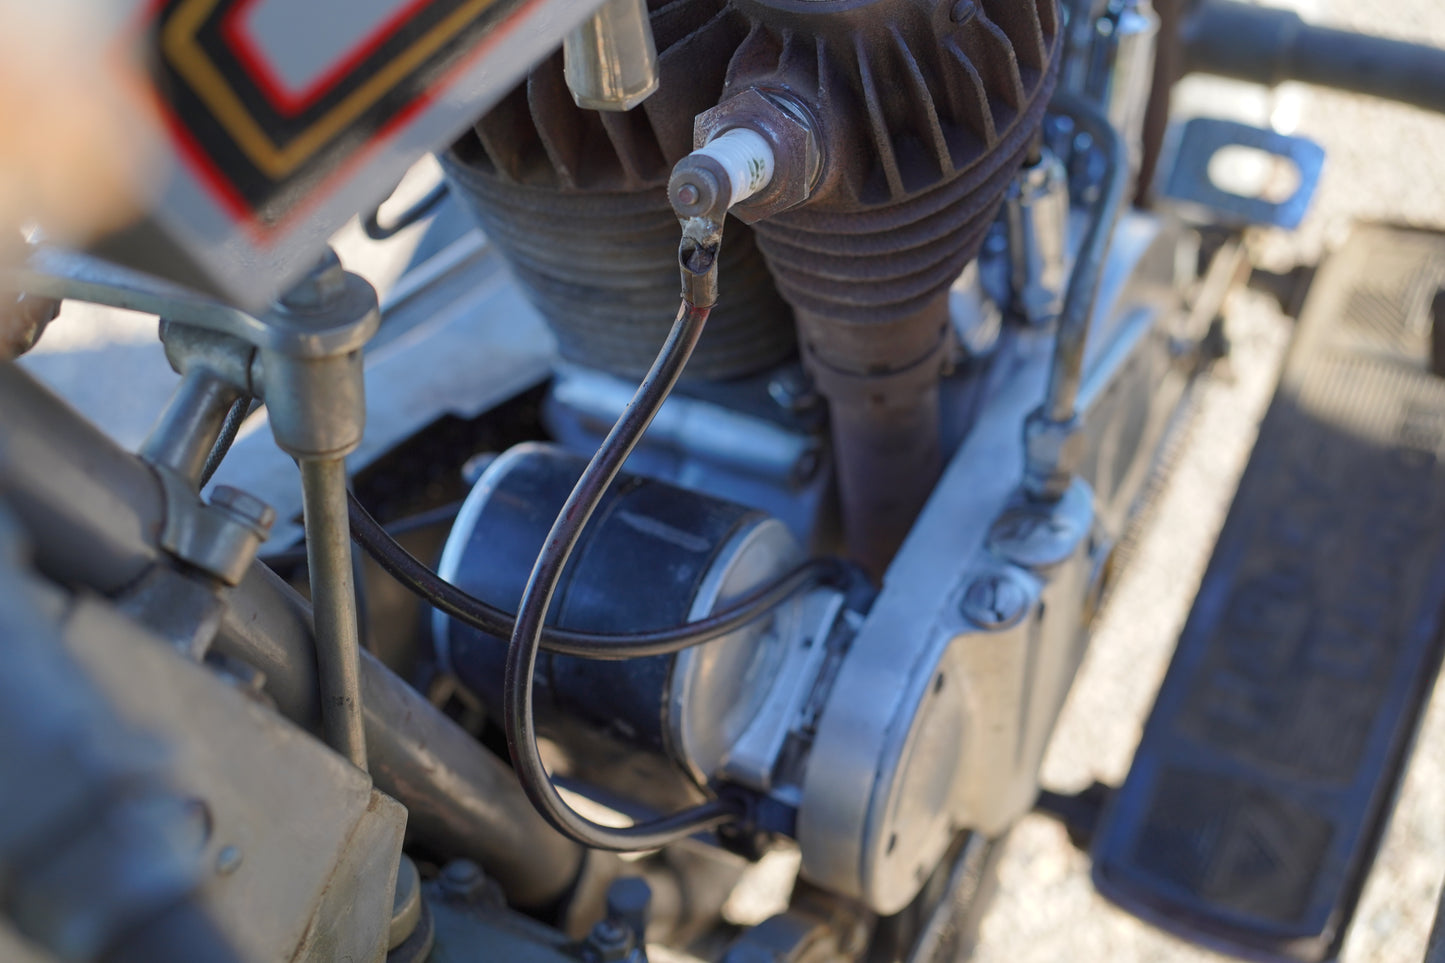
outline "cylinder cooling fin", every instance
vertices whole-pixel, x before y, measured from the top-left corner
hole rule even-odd
[[[830,407],[844,527],[852,554],[879,575],[900,545],[942,470],[938,384],[950,353],[947,290],[977,253],[1015,175],[1033,146],[1057,72],[1061,29],[1054,0],[733,0],[749,31],[729,62],[724,103],[753,89],[783,94],[811,116],[822,155],[821,170],[806,202],[756,221],[759,243],[778,287],[794,309],[805,361]]]
[[[693,117],[716,104],[722,90],[728,58],[746,31],[722,0],[651,0],[652,28],[658,51],[659,89],[640,105],[625,113],[579,109],[567,87],[561,52],[537,68],[442,159],[449,175],[556,335],[563,358],[627,377],[646,372],[676,313],[678,227],[665,193],[671,167],[692,149]],[[684,375],[687,379],[726,380],[766,369],[794,353],[795,338],[788,305],[780,298],[746,225],[729,222],[720,269],[727,288]]]
[[[737,0],[732,4],[749,22],[749,32],[730,60],[724,97],[749,87],[787,91],[813,110],[822,133],[826,158],[821,179],[807,204],[759,223],[763,249],[785,293],[797,309],[833,319],[873,324],[913,314],[929,306],[978,252],[984,234],[1039,125],[1053,78],[1059,27],[1056,7],[1045,0]]]

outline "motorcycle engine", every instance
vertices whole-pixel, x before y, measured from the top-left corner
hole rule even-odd
[[[642,374],[665,336],[675,302],[678,212],[725,173],[692,152],[731,130],[753,130],[769,142],[776,165],[769,187],[733,207],[724,232],[719,302],[674,402],[718,412],[717,398],[739,405],[798,356],[827,409],[827,433],[838,503],[835,523],[818,514],[781,520],[741,506],[746,488],[694,491],[634,475],[618,482],[591,523],[552,605],[554,625],[599,632],[658,628],[698,618],[764,584],[838,532],[863,569],[881,575],[939,479],[943,461],[940,384],[957,354],[948,293],[979,250],[1020,167],[1039,152],[1043,115],[1060,63],[1060,14],[1051,0],[653,0],[648,4],[659,78],[656,92],[631,110],[599,111],[577,106],[560,53],[537,68],[444,156],[447,175],[556,337],[565,366],[547,403],[554,423],[564,423],[584,388]],[[799,804],[812,738],[867,598],[853,589],[826,586],[794,599],[767,619],[701,649],[622,663],[543,655],[538,663],[539,715],[554,769],[579,789],[665,811],[736,785],[758,795],[764,828],[799,836]],[[583,462],[553,447],[530,445],[500,455],[479,478],[443,552],[442,577],[497,606],[512,605]],[[858,893],[880,911],[895,912],[911,899],[952,836],[947,800],[953,769],[933,770],[932,753],[899,754],[886,780],[943,815],[903,834],[904,874]],[[438,662],[497,713],[507,644],[438,614],[433,627]],[[928,718],[957,720],[958,706],[945,700]],[[929,723],[921,728],[945,739],[950,728]]]
[[[1058,63],[1059,13],[1051,0],[654,0],[650,5],[660,79],[657,93],[629,112],[609,113],[579,109],[568,93],[560,54],[539,68],[454,147],[447,160],[449,175],[558,337],[563,358],[620,374],[642,374],[672,317],[677,225],[666,190],[672,168],[694,148],[694,127],[763,129],[784,149],[770,190],[734,209],[752,227],[730,223],[721,271],[725,291],[689,371],[693,379],[728,380],[764,371],[789,354],[795,334],[814,384],[828,400],[844,532],[854,557],[878,574],[902,540],[941,471],[938,380],[951,354],[946,292],[979,250],[1012,179],[1036,142]]]

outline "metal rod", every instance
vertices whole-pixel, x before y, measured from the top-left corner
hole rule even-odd
[[[1087,134],[1102,153],[1105,164],[1104,177],[1088,228],[1072,271],[1060,319],[1055,352],[1043,411],[1050,421],[1062,424],[1073,418],[1082,381],[1087,339],[1114,230],[1125,204],[1129,185],[1128,147],[1123,137],[1099,106],[1070,92],[1061,92],[1055,95],[1051,108],[1071,119],[1077,131]]]
[[[300,459],[309,576],[314,610],[318,673],[322,702],[322,732],[328,743],[360,769],[368,769],[360,686],[360,649],[356,599],[348,521],[345,461],[338,459]]]
[[[1445,112],[1445,50],[1428,46],[1307,24],[1295,11],[1254,6],[1229,0],[1211,0],[1200,4],[1184,26],[1185,66],[1189,72],[1213,74],[1270,86],[1295,81],[1379,97],[1437,112]]]
[[[151,463],[171,470],[199,487],[206,464],[225,423],[229,412],[241,393],[216,373],[198,366],[185,373],[160,418],[140,449],[141,455]]]

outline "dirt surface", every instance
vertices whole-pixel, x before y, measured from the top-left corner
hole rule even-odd
[[[1195,591],[1274,382],[1289,325],[1261,299],[1243,294],[1230,307],[1234,355],[1206,388],[1188,443],[1107,609],[1046,761],[1045,783],[1059,789],[1078,789],[1093,779],[1120,781]],[[1217,83],[1194,89],[1188,101],[1207,113],[1269,115],[1277,126],[1313,137],[1328,149],[1329,158],[1319,200],[1304,228],[1291,236],[1258,238],[1261,255],[1274,268],[1312,260],[1343,237],[1353,219],[1384,220],[1445,229],[1445,121],[1414,111],[1341,95],[1290,89],[1270,98]],[[1167,963],[1219,959],[1139,923],[1093,893],[1086,861],[1049,820],[1032,816],[1017,827],[1009,842],[998,901],[985,925],[979,963],[1041,963],[1099,961]],[[1343,955],[1346,963],[1415,963],[1423,953],[1445,862],[1445,700],[1435,699],[1397,811]],[[175,382],[157,342],[153,319],[70,306],[24,363],[124,443],[138,444]],[[1322,0],[1294,5],[1313,18],[1333,24],[1445,45],[1445,5],[1436,0]],[[349,267],[383,279],[394,271],[408,240],[379,253],[357,242],[354,229],[341,249]]]

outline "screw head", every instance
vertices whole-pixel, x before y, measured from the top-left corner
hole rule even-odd
[[[1057,502],[1036,502],[1006,511],[995,523],[989,533],[988,544],[994,554],[1026,569],[1045,570],[1063,563],[1073,556],[1088,536],[1093,520],[1090,497],[1074,488],[1066,488]],[[1072,437],[1076,439],[1083,436],[1076,433]]]
[[[997,572],[980,575],[973,579],[967,587],[960,602],[960,610],[963,615],[981,628],[993,630],[1011,627],[1021,621],[1028,612],[1032,603],[1032,593],[1017,577],[1010,574]]]

